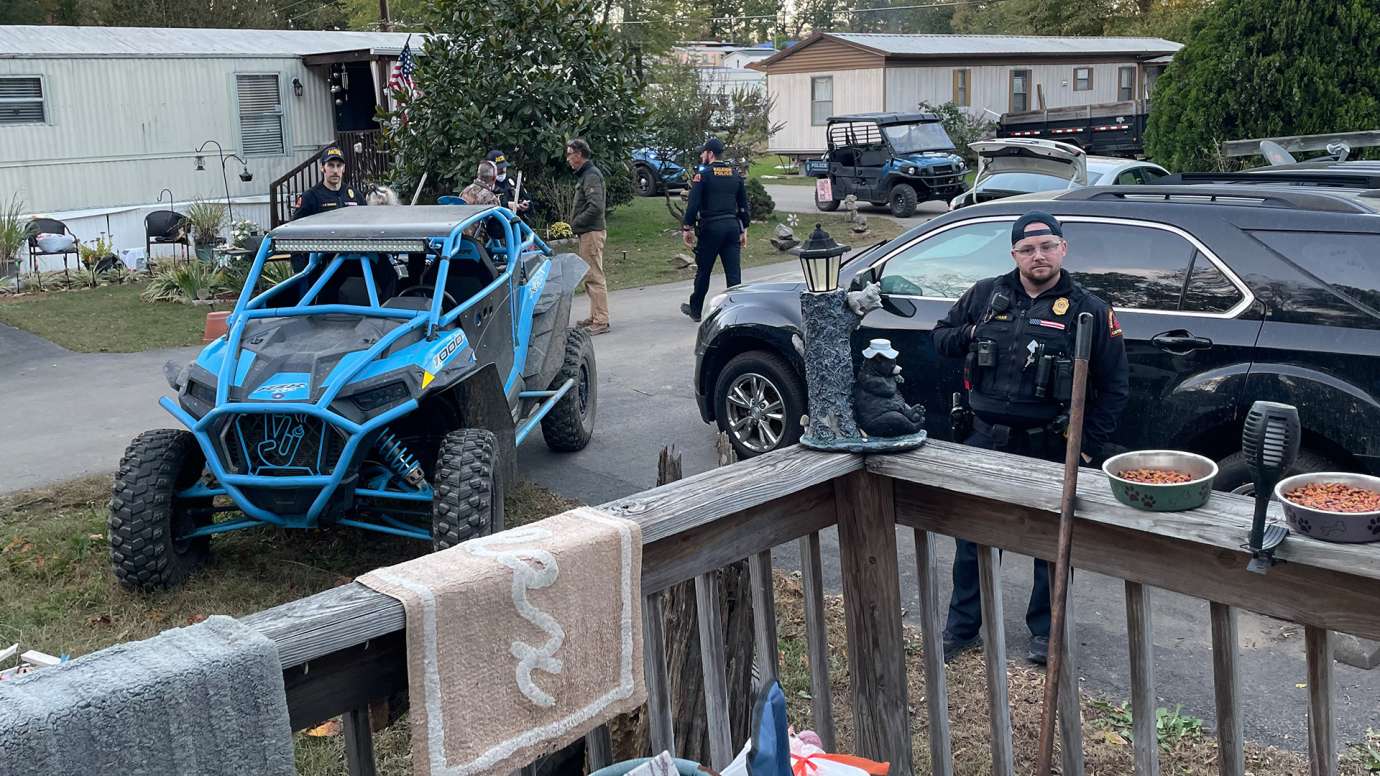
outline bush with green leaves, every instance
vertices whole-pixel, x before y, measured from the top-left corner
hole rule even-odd
[[[1188,171],[1219,168],[1223,163],[1217,149],[1228,140],[1371,130],[1380,126],[1380,60],[1375,54],[1380,35],[1380,4],[1373,0],[1221,0],[1199,19],[1200,27],[1156,82],[1146,139],[1146,153],[1168,169]]]
[[[227,220],[227,207],[221,203],[195,199],[187,208],[186,219],[191,229],[193,238],[198,246],[213,246],[220,234],[220,230]]]
[[[977,164],[977,155],[969,147],[970,143],[995,137],[998,127],[997,123],[987,119],[981,112],[970,112],[952,102],[947,102],[938,105],[923,101],[919,105],[919,111],[936,113],[940,118],[942,126],[956,147],[956,151],[970,164]]]
[[[609,208],[631,201],[630,153],[641,142],[643,111],[633,58],[625,39],[610,25],[600,23],[604,5],[593,0],[515,0],[494,5],[466,0],[438,0],[426,6],[421,21],[434,34],[426,39],[413,77],[421,93],[412,97],[398,91],[399,109],[385,119],[385,136],[399,158],[395,173],[403,190],[412,190],[425,172],[430,175],[425,197],[461,189],[473,178],[477,164],[493,148],[503,149],[508,156],[510,177],[523,173],[524,189],[539,192],[545,183],[574,177],[564,158],[566,141],[581,136],[591,145],[595,162],[605,174]],[[534,208],[548,208],[550,204],[534,198]]]
[[[764,221],[775,212],[775,203],[759,179],[753,178],[746,182],[747,197],[752,221]]]
[[[223,272],[210,262],[193,259],[161,270],[150,279],[140,297],[146,301],[164,301],[190,304],[199,301],[208,301],[219,295],[236,290],[227,280]]]
[[[10,203],[0,209],[0,274],[18,270],[19,253],[27,239],[28,231],[28,223],[23,218],[23,204],[17,194],[12,196]]]

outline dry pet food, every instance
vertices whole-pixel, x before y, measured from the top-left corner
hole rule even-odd
[[[1285,497],[1291,502],[1308,508],[1326,511],[1354,513],[1380,511],[1380,493],[1340,483],[1312,483],[1286,492]]]
[[[1190,474],[1175,470],[1168,470],[1143,468],[1118,472],[1118,476],[1129,481],[1150,484],[1170,484],[1187,483],[1194,479]]]

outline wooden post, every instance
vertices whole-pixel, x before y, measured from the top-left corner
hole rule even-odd
[[[815,730],[819,735],[824,749],[829,752],[835,752],[836,737],[833,719],[827,625],[825,620],[821,545],[819,534],[815,532],[799,540],[801,560],[807,651],[810,666],[812,701]]]
[[[585,736],[586,756],[587,769],[592,772],[612,764],[613,760],[611,735],[607,723],[599,726]]]
[[[926,699],[931,767],[932,776],[953,776],[954,770],[950,734],[945,666],[943,658],[943,627],[941,602],[939,596],[939,573],[936,561],[934,534],[926,531],[915,530],[915,543],[919,589],[919,604],[925,660],[926,682]]]
[[[989,698],[992,763],[992,776],[1014,776],[1014,760],[1004,628],[1003,609],[999,574],[1000,564],[998,549],[988,546],[977,546],[982,618],[981,631],[984,647]]]
[[[755,648],[755,656],[764,683],[779,678],[778,657],[778,639],[775,612],[772,565],[771,550],[765,550],[752,556],[749,560]]]
[[[1126,581],[1125,594],[1129,649],[1135,773],[1139,776],[1159,776],[1159,766],[1153,670],[1153,644],[1150,600],[1142,584]]]
[[[342,717],[342,735],[345,748],[345,757],[349,776],[373,776],[376,772],[376,764],[372,738],[369,710],[366,705],[349,710]]]
[[[644,671],[648,694],[648,718],[650,747],[653,754],[665,751],[676,752],[673,721],[671,714],[672,705],[666,658],[665,618],[662,594],[656,593],[643,600]]]
[[[856,734],[856,753],[864,757],[891,763],[893,775],[910,776],[913,770],[908,705],[892,483],[887,479],[859,471],[834,480],[843,589],[846,611],[848,654]]]
[[[695,599],[698,623],[700,651],[704,683],[704,696],[709,738],[710,766],[720,771],[732,761],[734,754],[730,731],[728,690],[726,675],[725,639],[720,607],[720,589],[718,571],[697,576],[695,580]]]
[[[1333,662],[1329,630],[1312,626],[1305,626],[1309,700],[1308,735],[1310,762],[1310,776],[1335,776],[1338,767],[1333,716]]]
[[[1062,644],[1063,648],[1063,665],[1059,677],[1059,692],[1058,705],[1061,747],[1062,776],[1084,776],[1083,742],[1081,723],[1081,698],[1077,671],[1076,630],[1074,623],[1074,602],[1071,596],[1066,601]]]
[[[1244,776],[1244,721],[1241,713],[1239,695],[1239,670],[1237,660],[1238,633],[1235,608],[1212,601],[1210,604],[1218,746],[1218,770],[1220,776]]]

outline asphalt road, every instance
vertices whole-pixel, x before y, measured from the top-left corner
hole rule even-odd
[[[519,450],[521,475],[585,503],[603,503],[653,486],[661,447],[673,444],[681,453],[686,476],[714,466],[714,427],[701,423],[691,390],[694,326],[677,309],[688,294],[688,283],[623,290],[611,294],[612,332],[594,339],[599,369],[597,431],[590,445],[579,454],[551,454],[536,434]],[[144,429],[171,426],[173,421],[155,403],[168,390],[160,367],[166,359],[189,360],[196,348],[138,354],[76,354],[0,324],[0,493],[52,483],[85,474],[114,471],[127,440]],[[1248,738],[1299,750],[1306,749],[1306,671],[1301,628],[1249,614],[1242,614],[1242,696]],[[1153,593],[1156,686],[1160,704],[1212,721],[1213,710],[1210,633],[1206,603],[1156,589]],[[1081,572],[1074,579],[1075,619],[1080,647],[1079,670],[1085,688],[1118,701],[1129,698],[1123,586],[1119,580]],[[1342,745],[1359,740],[1367,727],[1380,727],[1380,671],[1363,671],[1337,664],[1337,738]],[[1024,656],[1027,638],[1023,618],[1030,585],[1030,562],[1023,557],[1007,553],[1003,571],[1008,650],[1013,657]],[[897,531],[907,623],[913,625],[917,591],[911,532]],[[798,279],[799,267],[792,263],[747,270],[745,280]],[[839,590],[836,540],[831,531],[825,542],[825,577],[832,591]],[[777,566],[793,570],[799,563],[794,546],[777,550]],[[940,540],[940,562],[948,566],[953,544]],[[577,300],[573,315],[584,318],[585,302]],[[722,289],[717,275],[710,294]]]

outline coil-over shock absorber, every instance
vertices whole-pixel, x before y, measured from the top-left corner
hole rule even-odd
[[[425,478],[422,468],[398,437],[391,430],[385,429],[378,440],[376,447],[384,462],[409,484],[415,487],[421,485]]]

